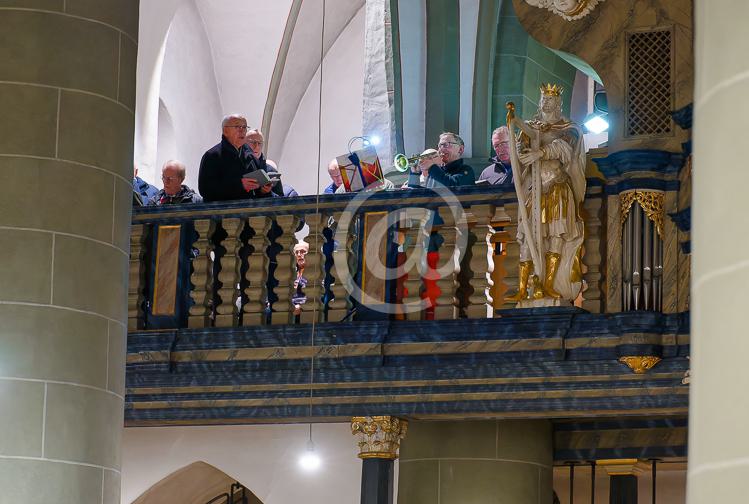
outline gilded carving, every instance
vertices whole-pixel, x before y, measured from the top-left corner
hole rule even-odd
[[[620,357],[619,361],[625,364],[636,374],[643,374],[652,368],[661,361],[661,358],[656,356],[626,356]]]
[[[389,416],[367,416],[365,417],[352,417],[351,422],[352,434],[358,437],[358,444],[360,452],[357,457],[364,459],[377,458],[393,460],[397,459],[400,442],[406,435],[408,424],[407,420]]]
[[[545,8],[560,16],[568,21],[578,20],[588,15],[599,3],[603,2],[603,0],[525,0],[529,5],[541,8]]]
[[[619,197],[620,199],[620,223],[622,228],[631,209],[632,205],[635,201],[642,207],[648,219],[652,221],[660,238],[664,239],[663,223],[664,217],[664,193],[659,191],[634,190],[621,193]]]

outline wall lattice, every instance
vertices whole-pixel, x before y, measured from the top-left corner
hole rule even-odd
[[[627,123],[626,130],[627,136],[656,135],[670,134],[672,130],[671,112],[672,108],[672,33],[669,29],[655,31],[635,32],[628,34],[627,47],[628,51],[627,60],[628,67],[627,94]]]

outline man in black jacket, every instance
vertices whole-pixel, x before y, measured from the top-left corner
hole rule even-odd
[[[472,186],[475,182],[475,177],[472,167],[463,163],[464,142],[457,134],[450,132],[440,134],[437,153],[422,158],[418,166],[412,167],[408,183],[408,187],[420,187],[420,174],[426,178],[426,187],[433,187],[435,182],[447,187],[466,186]]]
[[[260,168],[245,143],[245,138],[247,131],[247,121],[242,115],[234,114],[225,117],[222,122],[222,138],[221,142],[207,151],[202,157],[199,172],[198,188],[205,202],[261,198],[273,196],[272,189],[273,183],[260,187],[256,180],[242,177],[246,174]]]

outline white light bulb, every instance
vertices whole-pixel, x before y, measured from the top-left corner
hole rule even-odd
[[[321,461],[319,457],[316,453],[314,448],[314,444],[310,438],[307,444],[307,448],[304,454],[299,458],[299,463],[302,468],[307,471],[313,471],[317,469],[321,465]]]
[[[601,133],[609,128],[609,124],[606,120],[599,116],[594,116],[585,122],[585,127],[592,133],[597,134]]]
[[[381,139],[379,136],[375,135],[372,135],[369,140],[371,144],[372,145],[376,146],[380,144],[381,143]]]

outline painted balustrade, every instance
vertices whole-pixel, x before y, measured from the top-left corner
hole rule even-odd
[[[134,208],[132,228],[129,299],[129,328],[134,329],[229,327],[337,322],[345,318],[356,320],[388,319],[397,320],[480,318],[493,317],[496,308],[506,307],[498,294],[516,288],[517,246],[514,242],[517,208],[514,192],[510,186],[456,188],[451,205],[427,189],[376,192],[359,202],[352,194],[283,198],[190,205]],[[295,245],[303,241],[309,245],[303,270],[298,267]],[[504,240],[499,246],[495,234]]]

